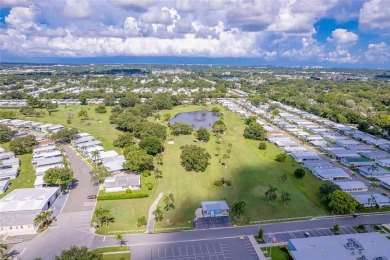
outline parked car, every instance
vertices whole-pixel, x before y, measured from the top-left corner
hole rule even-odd
[[[354,213],[353,216],[353,218],[357,218],[361,216],[360,214]]]
[[[307,237],[311,236],[310,235],[308,232],[304,232],[304,236]]]
[[[98,197],[95,195],[90,195],[86,198],[89,199],[95,199]]]

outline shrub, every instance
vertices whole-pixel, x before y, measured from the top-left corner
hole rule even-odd
[[[220,180],[216,180],[214,183],[215,186],[220,187],[222,186],[222,181]]]
[[[276,155],[275,160],[278,162],[285,162],[287,158],[287,153],[278,153],[280,154]]]
[[[144,170],[142,173],[142,174],[144,177],[148,177],[151,176],[151,171],[149,170]]]
[[[227,180],[226,183],[226,185],[230,187],[232,184],[233,183],[229,180]]]
[[[298,170],[297,168],[294,172],[294,175],[298,178],[300,179],[304,177],[305,175],[305,170],[300,168]]]
[[[127,194],[131,194],[132,192],[132,190],[130,189],[126,189],[125,193]]]
[[[150,190],[154,189],[153,188],[153,184],[151,183],[147,183],[146,186],[147,184],[147,189]]]
[[[147,221],[145,216],[141,216],[143,217],[139,217],[137,220],[137,226],[139,227],[147,225]]]
[[[98,200],[113,200],[128,199],[132,199],[148,197],[148,194],[140,193],[129,193],[131,194],[123,193],[104,193],[100,195],[99,195],[97,199]]]
[[[265,142],[260,142],[258,148],[261,150],[266,150],[267,148],[267,143]]]

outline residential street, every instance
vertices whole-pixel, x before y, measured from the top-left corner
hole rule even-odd
[[[62,146],[68,156],[76,181],[73,188],[70,192],[67,200],[62,212],[55,223],[44,233],[29,241],[14,245],[12,249],[22,259],[33,259],[36,257],[41,257],[44,259],[51,259],[62,250],[74,245],[82,246],[83,245],[90,246],[95,235],[89,230],[91,216],[92,216],[96,201],[87,199],[87,195],[97,194],[98,187],[92,185],[89,174],[90,170],[88,166],[77,154],[70,146]]]

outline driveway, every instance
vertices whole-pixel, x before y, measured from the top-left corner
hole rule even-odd
[[[87,196],[93,194],[97,194],[98,187],[93,185],[90,179],[90,169],[87,164],[83,161],[71,147],[67,146],[63,146],[64,151],[68,156],[76,180],[69,194],[62,212],[55,223],[44,233],[29,241],[14,245],[11,251],[23,259],[33,259],[36,257],[41,257],[44,259],[52,259],[64,249],[66,249],[73,245],[81,246],[84,245],[89,247],[93,241],[94,235],[90,230],[90,222],[96,202],[95,200],[88,200]]]

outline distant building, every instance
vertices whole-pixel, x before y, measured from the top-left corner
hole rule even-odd
[[[368,187],[362,182],[357,180],[340,180],[338,181],[333,181],[333,183],[340,187],[341,190],[347,192],[361,192],[368,191]]]
[[[390,259],[390,240],[380,233],[374,232],[369,233],[353,234],[346,235],[311,237],[307,238],[291,239],[288,241],[288,245],[292,258],[296,260],[327,260],[331,259],[338,260],[358,260],[356,259],[364,260],[381,259],[383,260]]]

